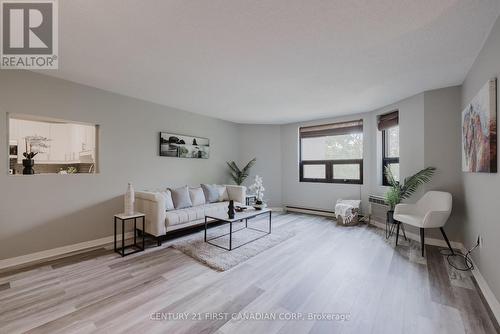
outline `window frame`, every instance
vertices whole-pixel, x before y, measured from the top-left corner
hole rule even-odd
[[[302,160],[302,139],[307,138],[307,136],[302,136],[299,128],[299,155],[298,159],[299,163],[299,182],[323,183],[332,184],[363,184],[364,173],[363,168],[363,158],[359,159],[339,159],[317,160]],[[359,166],[359,179],[338,179],[334,178],[333,171],[334,165],[342,165],[345,164],[355,164]],[[308,178],[304,177],[304,165],[325,165],[325,178]],[[324,134],[326,135],[316,137],[325,137],[329,136],[342,135],[340,134]],[[355,133],[359,133],[363,134],[362,130],[359,132],[352,132]]]
[[[387,130],[389,129],[385,129],[383,130],[382,131],[382,185],[385,186],[390,186],[387,179],[385,175],[385,167],[391,164],[399,164],[400,162],[400,157],[387,157],[387,138],[388,134]]]

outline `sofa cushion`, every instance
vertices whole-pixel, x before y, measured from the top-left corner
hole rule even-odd
[[[175,209],[181,209],[189,207],[193,206],[192,205],[191,199],[189,193],[188,188],[189,187],[186,186],[175,189],[168,189],[171,191],[171,195]]]
[[[164,191],[160,191],[160,193],[165,199],[166,209],[167,211],[172,210],[174,209],[174,205],[172,199],[171,191],[168,189]]]
[[[207,203],[211,203],[218,202],[219,200],[219,193],[217,185],[209,184],[201,184],[205,197]]]
[[[192,204],[192,206],[197,206],[206,204],[205,203],[205,196],[202,188],[201,187],[197,187],[195,188],[189,188],[189,193]]]
[[[222,185],[216,185],[218,189],[219,193],[219,200],[220,202],[224,201],[228,201],[229,199],[228,191],[227,190],[226,186]]]
[[[167,227],[186,223],[193,221],[199,220],[203,220],[205,217],[205,215],[218,215],[216,214],[226,215],[227,214],[229,202],[220,202],[207,204],[199,206],[170,211],[166,212],[165,223]],[[241,204],[235,202],[235,206]]]

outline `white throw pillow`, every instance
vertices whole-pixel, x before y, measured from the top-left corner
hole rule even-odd
[[[172,210],[174,210],[174,205],[172,199],[171,191],[168,189],[165,191],[160,192],[164,197],[166,201],[166,209],[167,211]]]
[[[205,196],[202,188],[201,187],[197,187],[195,188],[189,188],[189,193],[192,204],[192,206],[197,206],[206,204],[205,203]]]
[[[187,186],[186,186],[175,189],[169,189],[171,192],[172,199],[175,207],[175,209],[181,209],[189,207],[193,206],[192,205],[192,204]]]
[[[227,189],[227,187],[223,185],[217,185],[219,193],[219,201],[229,201],[229,197]]]

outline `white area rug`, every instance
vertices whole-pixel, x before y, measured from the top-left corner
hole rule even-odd
[[[229,251],[204,242],[204,232],[199,232],[187,238],[173,244],[172,247],[179,250],[189,256],[213,269],[220,271],[225,271],[241,263],[262,252],[279,244],[295,235],[295,233],[283,227],[272,229],[272,234],[266,234],[249,229],[243,229],[232,234],[232,240],[233,250]],[[220,226],[209,228],[207,236],[209,239],[229,232],[229,224],[225,224]],[[261,220],[257,221],[249,221],[248,226],[268,231],[268,224],[267,220]],[[229,246],[229,235],[210,241],[227,249]],[[244,223],[233,224],[233,231],[244,227]],[[263,235],[265,236],[257,240],[248,243],[238,248],[233,248],[258,237]]]

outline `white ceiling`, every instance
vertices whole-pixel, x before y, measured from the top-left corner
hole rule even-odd
[[[60,70],[48,74],[76,82],[194,112],[241,123],[285,123],[369,111],[423,91],[462,83],[500,11],[500,0],[244,0],[60,0]]]

